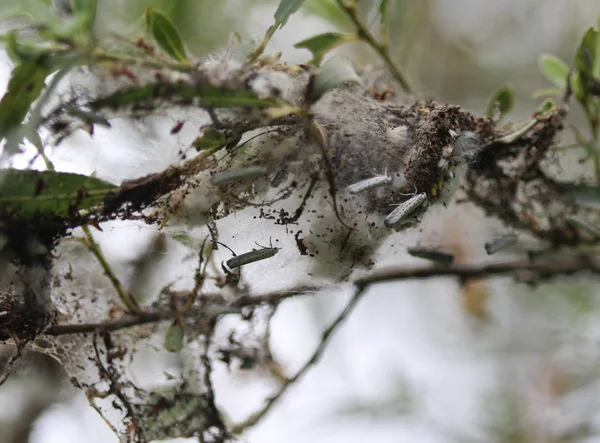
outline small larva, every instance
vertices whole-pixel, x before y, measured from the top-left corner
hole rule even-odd
[[[600,230],[586,221],[580,217],[575,215],[568,215],[565,219],[568,224],[575,228],[581,229],[592,235],[595,238],[600,238]]]
[[[429,260],[440,263],[446,265],[451,265],[454,259],[454,255],[440,251],[432,249],[421,248],[417,247],[408,247],[407,252],[412,256]]]
[[[514,234],[508,234],[500,238],[492,241],[485,244],[485,249],[488,255],[492,255],[504,248],[517,244],[518,240],[518,236]]]
[[[393,211],[386,217],[384,221],[384,225],[391,228],[400,223],[409,215],[422,205],[426,201],[427,197],[426,193],[421,193],[414,196],[408,200],[402,203]]]
[[[381,175],[360,181],[351,185],[347,186],[346,190],[351,194],[357,194],[369,189],[372,189],[378,187],[383,186],[392,182],[392,178],[386,175]]]
[[[265,168],[260,166],[250,166],[250,167],[235,169],[231,169],[223,172],[217,173],[211,177],[211,183],[215,185],[220,185],[225,184],[236,181],[250,179],[255,179],[264,176],[267,172]]]
[[[269,247],[251,251],[234,257],[226,261],[225,264],[227,267],[231,269],[249,264],[255,262],[270,258],[277,254],[280,248],[273,247]]]

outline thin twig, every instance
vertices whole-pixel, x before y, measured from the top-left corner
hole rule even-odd
[[[381,282],[440,277],[479,278],[516,275],[527,277],[528,281],[539,281],[559,275],[569,275],[583,271],[587,271],[600,274],[600,261],[598,257],[582,254],[565,258],[551,257],[544,261],[516,260],[501,262],[465,264],[450,266],[433,266],[391,267],[377,270],[368,275],[353,282],[356,286],[364,288]],[[332,285],[300,285],[292,288],[255,295],[242,295],[226,306],[218,306],[224,302],[219,294],[207,294],[203,296],[207,304],[211,305],[200,310],[192,309],[184,315],[201,315],[210,317],[220,315],[240,313],[242,308],[265,304],[276,305],[286,299],[311,294],[332,288]],[[45,330],[44,334],[56,336],[70,334],[112,331],[155,322],[174,319],[178,313],[171,310],[144,312],[134,316],[128,315],[121,319],[89,324],[69,325],[56,325]],[[188,298],[192,291],[183,291],[176,294]]]
[[[98,334],[94,334],[92,344],[96,362],[100,375],[109,384],[109,394],[115,395],[120,401],[123,407],[126,411],[127,416],[131,419],[132,425],[137,438],[136,441],[142,443],[146,441],[142,433],[143,429],[139,426],[140,420],[132,404],[125,394],[122,391],[122,384],[118,382],[119,373],[111,367],[109,371],[102,361],[97,342]],[[121,437],[118,433],[117,436]]]
[[[566,258],[550,257],[540,262],[526,259],[501,262],[465,264],[461,264],[448,267],[441,266],[425,267],[421,266],[415,267],[391,267],[378,270],[353,282],[359,286],[367,286],[381,282],[449,276],[461,278],[468,278],[487,277],[499,275],[518,275],[526,277],[528,281],[540,281],[558,275],[569,275],[583,271],[589,271],[595,273],[600,273],[600,261],[597,256],[582,254]]]
[[[202,244],[200,249],[198,261],[198,265],[195,272],[194,279],[195,283],[190,295],[186,303],[182,309],[182,312],[186,312],[191,308],[198,297],[199,292],[203,285],[206,278],[206,271],[209,261],[210,263],[212,252],[212,247],[206,260],[204,260],[204,252],[207,240],[210,237],[206,236]],[[204,261],[204,267],[202,266]]]
[[[17,345],[15,351],[11,356],[8,361],[4,369],[4,373],[0,377],[0,386],[6,381],[11,374],[13,370],[16,363],[21,356],[22,351],[23,347],[22,345]]]
[[[231,432],[235,434],[240,433],[258,423],[271,409],[281,398],[289,388],[301,378],[322,356],[334,333],[351,312],[364,293],[366,287],[357,287],[354,294],[343,310],[328,327],[324,331],[320,342],[311,356],[294,376],[285,380],[277,393],[268,399],[263,407],[242,422],[231,426]]]
[[[189,64],[173,62],[171,61],[154,58],[133,56],[128,54],[109,52],[103,49],[96,47],[90,53],[85,55],[89,58],[88,64],[93,65],[96,63],[121,63],[153,69],[162,70],[166,68],[178,71],[189,72],[194,70],[195,66]]]
[[[172,310],[162,310],[153,312],[142,312],[136,315],[127,315],[120,319],[96,323],[90,323],[59,325],[51,326],[42,333],[46,335],[56,336],[74,334],[79,334],[109,332],[138,326],[146,324],[176,319],[178,315],[183,314]],[[222,307],[204,307],[202,310],[198,309],[193,309],[187,312],[186,315],[198,317],[211,318],[222,315],[233,314],[239,314],[242,312],[240,307],[232,307],[224,306]]]
[[[203,369],[203,383],[206,390],[203,396],[208,403],[205,413],[210,414],[209,419],[211,428],[213,426],[218,428],[223,438],[227,433],[227,429],[226,425],[223,421],[222,417],[215,402],[215,393],[212,378],[212,363],[209,354],[214,331],[214,324],[204,337],[204,342],[203,351],[200,358]]]
[[[341,217],[338,210],[336,195],[335,175],[331,163],[327,154],[327,135],[324,127],[313,120],[310,121],[310,129],[311,135],[318,145],[321,151],[321,156],[325,166],[325,171],[329,187],[329,192],[332,199],[333,207],[336,217],[340,223],[351,231],[355,230],[355,229],[347,225]]]
[[[128,293],[114,273],[110,265],[106,259],[101,248],[94,238],[88,226],[86,225],[82,225],[82,229],[85,235],[85,244],[97,259],[104,271],[106,276],[109,278],[119,297],[128,310],[133,313],[139,314],[141,311],[139,304],[133,295]]]
[[[359,19],[357,13],[354,3],[347,4],[342,0],[336,0],[339,5],[347,14],[356,27],[359,38],[364,41],[375,50],[388,66],[388,67],[403,89],[407,93],[412,93],[411,89],[404,75],[390,58],[386,42],[380,44],[371,33]]]
[[[43,332],[44,335],[59,336],[59,335],[80,334],[99,332],[110,332],[146,324],[158,322],[175,318],[175,313],[168,311],[163,312],[141,313],[135,316],[127,316],[121,319],[97,323],[72,324],[51,326]]]

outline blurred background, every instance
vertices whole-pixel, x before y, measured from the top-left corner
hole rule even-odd
[[[578,275],[532,287],[505,279],[460,282],[451,278],[380,285],[372,288],[334,338],[323,359],[285,395],[281,403],[242,439],[254,443],[351,442],[600,442],[600,286],[592,276]],[[492,93],[504,84],[514,87],[517,105],[508,118],[516,123],[530,115],[543,100],[531,98],[533,91],[550,86],[537,67],[540,53],[554,53],[570,64],[582,34],[600,18],[600,3],[596,0],[390,0],[390,53],[422,97],[460,105],[475,113],[482,114]],[[61,367],[48,357],[30,352],[0,391],[0,441],[7,443],[118,442],[104,422],[88,405],[84,394],[73,389]],[[277,1],[223,0],[99,0],[96,28],[99,37],[117,34],[134,38],[142,33],[142,12],[150,5],[167,13],[179,29],[191,53],[201,60],[213,57],[226,47],[234,30],[246,41],[259,41],[272,22]],[[377,266],[422,262],[396,251],[415,244],[445,248],[466,263],[486,259],[483,243],[508,231],[497,222],[485,219],[479,210],[463,203],[435,213],[421,229],[394,236]],[[300,367],[318,343],[322,329],[337,313],[349,294],[339,292],[285,302],[274,317],[271,338],[274,357],[289,376]],[[274,37],[266,52],[281,52],[288,63],[306,62],[312,58],[308,51],[293,48],[293,44],[321,32],[352,30],[351,24],[332,0],[309,0]],[[135,148],[124,142],[113,153],[99,142],[97,150],[57,150],[51,154],[59,169],[101,174],[117,161],[125,166],[123,176],[159,169],[173,160],[152,149],[141,158]],[[217,402],[229,419],[238,422],[257,409],[276,384],[264,373],[218,367],[215,374]],[[113,224],[97,236],[128,287],[145,282],[134,270],[160,242],[157,230]],[[365,45],[355,42],[336,51],[350,56],[359,67],[378,61]],[[585,153],[575,150],[564,153],[559,162],[567,175],[586,173],[578,161]],[[377,1],[360,0],[361,18],[377,34]],[[0,59],[0,90],[4,90],[11,67],[7,57]],[[521,245],[500,255],[521,256],[533,240],[523,235]],[[581,112],[575,106],[569,118],[571,123],[585,129]],[[155,265],[153,272],[170,272],[172,267]],[[127,238],[128,250],[120,246]]]

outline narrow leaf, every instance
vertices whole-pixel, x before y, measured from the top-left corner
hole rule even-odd
[[[97,0],[72,0],[73,13],[76,19],[80,20],[80,29],[88,35],[93,26],[96,13],[97,5]]]
[[[594,58],[596,53],[596,44],[598,37],[598,32],[593,28],[589,28],[584,35],[577,50],[575,57],[575,66],[577,70],[581,75],[581,79],[584,85],[589,81],[593,79],[593,70],[595,62]]]
[[[45,78],[50,73],[44,63],[44,57],[38,57],[33,59],[24,61],[18,65],[13,69],[6,93],[0,102],[0,139],[4,138],[9,136],[11,131],[15,130],[22,122],[27,114],[31,105],[39,96],[45,85]]]
[[[184,84],[159,83],[152,85],[147,85],[118,92],[90,103],[90,109],[97,110],[104,108],[115,108],[132,105],[137,110],[152,108],[153,101],[157,99],[164,99],[169,100],[174,104],[186,104],[209,108],[230,107],[253,107],[264,108],[278,105],[278,101],[274,99],[260,99],[251,91],[245,89],[235,90],[214,86],[206,83],[194,85]]]
[[[197,151],[203,151],[214,152],[228,144],[228,138],[221,132],[213,128],[209,128],[204,131],[202,136],[195,139],[192,145]]]
[[[595,80],[600,80],[600,15],[598,18],[596,34],[596,38],[595,51],[593,67],[592,75]]]
[[[195,245],[195,243],[190,234],[184,231],[178,231],[170,233],[171,238],[189,248],[193,248]]]
[[[547,99],[539,106],[536,112],[540,114],[543,114],[556,108],[556,103],[555,101],[551,99]]]
[[[9,169],[0,171],[0,212],[4,213],[10,213],[24,219],[46,215],[46,216],[65,217],[72,216],[77,210],[89,208],[102,202],[104,198],[115,186],[99,179],[77,174],[46,171],[22,170]]]
[[[572,73],[570,77],[570,87],[573,94],[581,103],[586,103],[586,94],[583,82],[582,75],[580,72],[577,71]]]
[[[539,58],[539,65],[540,69],[547,79],[551,81],[556,86],[564,90],[569,72],[569,68],[567,64],[559,58],[551,54],[542,54]]]
[[[166,16],[161,12],[152,8],[147,8],[144,14],[144,19],[148,32],[151,33],[158,44],[165,52],[178,61],[185,63],[189,63],[182,40],[176,28]]]
[[[344,29],[349,27],[350,23],[348,16],[339,6],[336,0],[306,0],[303,6],[305,12],[315,15],[327,21],[340,29]]]
[[[181,325],[175,320],[170,326],[165,336],[164,347],[168,352],[176,352],[182,349],[183,347],[184,331]]]
[[[304,48],[309,50],[313,54],[313,58],[310,63],[318,66],[327,52],[344,43],[357,40],[357,36],[351,34],[347,35],[331,32],[317,35],[302,41],[294,45],[295,48]]]
[[[380,0],[379,7],[380,17],[382,25],[383,24],[387,16],[388,0]]]
[[[277,9],[274,15],[276,28],[280,28],[284,26],[287,22],[288,18],[293,14],[301,7],[305,0],[281,0]]]
[[[534,91],[532,95],[532,98],[536,99],[540,98],[561,96],[564,92],[564,90],[559,88],[551,87],[553,88],[546,88]]]
[[[352,66],[349,60],[342,58],[334,58],[325,62],[314,78],[312,89],[310,96],[311,102],[315,102],[326,92],[331,89],[338,87],[344,83],[348,82],[361,85],[362,81]]]

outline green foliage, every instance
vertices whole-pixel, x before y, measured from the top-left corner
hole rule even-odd
[[[486,110],[485,114],[490,118],[496,117],[496,113],[499,113],[498,120],[500,120],[507,114],[511,111],[514,106],[515,98],[513,89],[509,87],[505,86],[496,91],[492,96]]]
[[[53,15],[50,3],[51,2],[39,0],[22,0],[18,1],[4,1],[0,2],[0,17],[5,19],[28,16],[35,20],[42,20],[49,16]]]
[[[306,0],[304,6],[304,10],[309,13],[319,17],[329,22],[338,27],[343,28],[347,27],[349,23],[346,15],[335,0]]]
[[[539,67],[544,75],[561,90],[564,90],[567,84],[567,80],[569,73],[569,68],[567,64],[555,55],[549,54],[542,54],[539,58]]]
[[[29,21],[33,26],[38,35],[34,37],[28,34],[28,39],[40,44],[40,39],[75,43],[85,45],[88,41],[94,24],[97,0],[72,0],[72,13],[65,15],[60,15],[52,5],[50,1],[33,0],[10,1],[0,5],[0,19],[23,18]]]
[[[561,95],[564,91],[563,89],[557,88],[552,87],[550,88],[544,88],[533,92],[532,94],[532,98],[536,99],[546,97],[557,97]]]
[[[232,136],[228,137],[224,133],[213,128],[208,128],[203,131],[203,135],[195,139],[192,145],[195,149],[199,151],[214,152],[231,143],[240,139]]]
[[[250,54],[249,61],[252,62],[256,61],[262,54],[276,30],[284,26],[291,15],[297,11],[301,7],[305,0],[281,0],[277,9],[274,15],[275,22],[267,31],[260,45]]]
[[[358,36],[350,34],[343,34],[330,32],[317,35],[304,40],[294,45],[295,48],[304,48],[309,50],[313,54],[313,58],[310,63],[318,66],[327,52],[344,43],[357,40]]]
[[[13,69],[6,93],[0,102],[0,139],[14,136],[15,132],[20,126],[27,114],[31,105],[39,96],[45,86],[45,80],[50,72],[46,63],[46,57],[42,56],[37,57],[29,60],[24,60]]]
[[[595,86],[600,80],[600,33],[598,29],[589,28],[583,36],[578,46],[574,59],[574,67],[571,71],[566,64],[556,56],[546,54],[540,57],[540,68],[546,77],[560,89],[554,89],[538,91],[537,96],[548,95],[572,94],[583,107],[590,129],[590,137],[585,137],[577,129],[577,145],[584,148],[589,155],[585,158],[593,161],[597,180],[600,180],[600,98]]]
[[[140,104],[146,101],[161,98],[169,98],[174,101],[181,100],[196,100],[196,105],[209,108],[245,107],[265,108],[280,105],[276,99],[260,99],[251,91],[244,89],[230,89],[205,83],[195,85],[170,83],[159,83],[152,85],[142,86],[121,91],[90,103],[91,109],[98,109]]]
[[[290,16],[299,10],[305,0],[281,0],[277,9],[274,15],[275,21],[275,25],[274,25],[276,29],[283,27],[287,22]]]
[[[593,79],[593,73],[596,62],[594,59],[596,52],[596,45],[598,37],[598,31],[593,28],[589,28],[584,35],[577,49],[574,62],[575,63],[575,67],[581,78],[584,83],[592,79]]]
[[[10,213],[22,219],[27,219],[39,216],[48,216],[64,218],[73,216],[77,210],[86,209],[101,203],[109,192],[115,189],[114,185],[93,177],[78,174],[47,171],[21,170],[10,169],[1,171],[0,176],[2,183],[0,189],[0,210],[4,213]]]
[[[184,46],[183,42],[177,30],[168,18],[161,11],[151,8],[147,8],[144,13],[144,20],[147,30],[153,37],[162,50],[176,60],[185,63],[189,63]]]
[[[195,245],[194,239],[192,237],[188,232],[182,231],[178,231],[170,233],[170,237],[174,240],[189,248],[193,248]]]
[[[385,19],[386,15],[387,17],[388,5],[388,0],[380,0],[379,3],[379,9],[381,21],[381,23],[384,23]]]
[[[96,13],[97,5],[97,0],[72,0],[73,13],[75,17],[80,23],[79,27],[81,32],[86,36],[90,35],[93,27]]]
[[[541,114],[543,114],[552,110],[556,108],[557,107],[556,102],[552,99],[547,99],[540,105],[536,111],[536,113]]]
[[[592,68],[592,77],[596,80],[600,79],[600,16],[597,23],[597,29],[595,34],[596,36],[595,47],[594,60]]]

